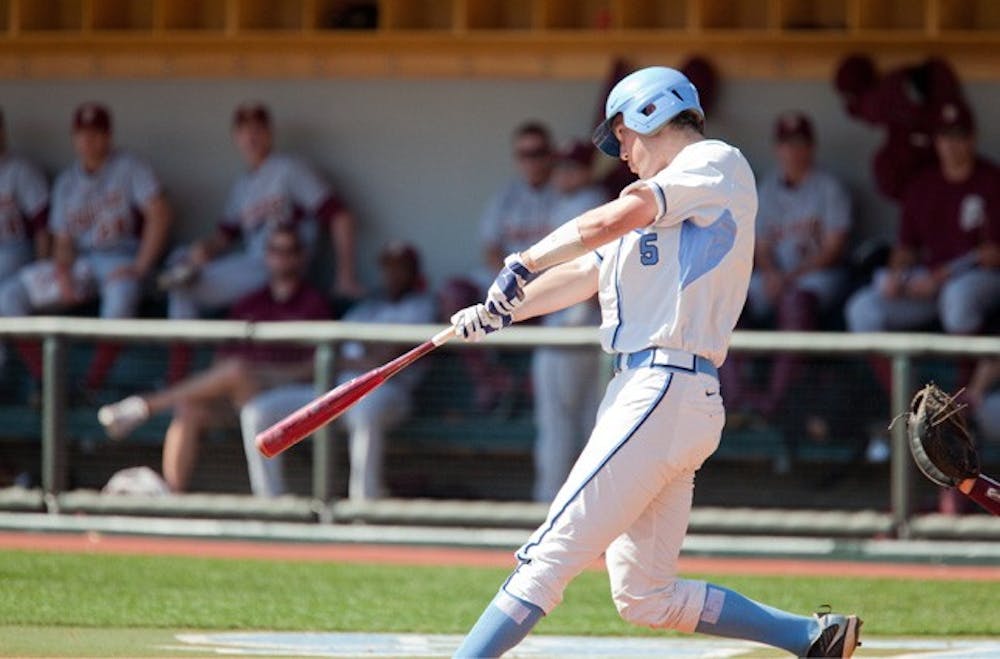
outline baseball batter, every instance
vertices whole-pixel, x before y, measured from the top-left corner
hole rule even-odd
[[[553,502],[546,521],[517,552],[518,565],[458,649],[456,657],[498,656],[519,643],[540,619],[560,602],[568,582],[604,552],[619,615],[632,624],[756,640],[801,656],[850,656],[858,643],[859,618],[829,613],[807,618],[768,607],[721,586],[677,577],[677,561],[689,517],[695,472],[718,445],[725,417],[716,371],[725,358],[731,334],[746,297],[752,264],[757,203],[753,173],[743,155],[733,146],[703,136],[704,117],[695,88],[679,71],[653,66],[630,74],[613,88],[607,100],[605,121],[595,131],[594,142],[607,154],[621,158],[641,179],[623,190],[619,198],[574,218],[528,249],[508,256],[484,303],[459,311],[451,321],[466,340],[478,340],[512,322],[554,311],[598,293],[602,310],[601,346],[614,355],[616,373],[605,394],[589,442]]]

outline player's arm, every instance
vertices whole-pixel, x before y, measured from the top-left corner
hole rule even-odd
[[[356,235],[357,223],[354,214],[345,207],[341,207],[330,216],[330,236],[335,257],[336,271],[335,275],[334,288],[335,293],[351,298],[356,298],[364,295],[364,288],[360,283],[357,277],[356,262]]]
[[[137,256],[133,265],[133,269],[136,276],[143,277],[150,273],[166,249],[172,218],[169,206],[162,193],[158,193],[150,199],[143,209],[144,222],[141,240]]]
[[[557,311],[594,297],[598,289],[598,267],[592,255],[588,254],[571,261],[558,265],[546,271],[536,279],[527,284],[524,290],[525,298],[522,304],[514,311],[513,320],[517,322]]]
[[[41,226],[36,226],[33,231],[32,236],[32,240],[36,259],[43,260],[52,256],[53,246],[53,235],[43,223]]]
[[[195,242],[191,247],[188,254],[188,261],[194,265],[199,267],[203,265],[229,249],[235,240],[235,232],[230,231],[220,225],[211,235]]]
[[[76,257],[74,243],[72,237],[68,234],[64,232],[59,232],[54,237],[52,259],[58,270],[70,271]]]
[[[658,210],[652,191],[647,187],[637,187],[622,197],[606,203],[567,222],[521,254],[522,261],[530,272],[536,273],[580,257],[634,230],[647,227],[656,217]]]
[[[523,287],[540,273],[550,268],[575,259],[634,230],[646,227],[654,221],[660,211],[651,189],[646,186],[635,186],[617,199],[586,212],[567,222],[524,252],[508,256],[503,267],[487,293],[485,308],[495,318],[510,320],[512,312],[521,304],[524,296]]]

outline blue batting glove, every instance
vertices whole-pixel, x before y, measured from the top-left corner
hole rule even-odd
[[[491,314],[482,303],[461,309],[451,317],[451,322],[458,336],[469,342],[477,342],[483,340],[487,335],[511,324],[512,320],[511,316]]]
[[[509,315],[522,303],[524,296],[523,287],[537,276],[526,268],[519,254],[514,253],[506,257],[502,268],[488,291],[486,299],[486,306],[488,311],[496,316]]]

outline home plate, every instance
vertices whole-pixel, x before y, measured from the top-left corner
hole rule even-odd
[[[175,636],[181,644],[161,649],[184,650],[205,654],[259,656],[349,657],[450,657],[463,638],[457,635],[365,633],[243,632],[224,633],[186,633]],[[613,657],[714,658],[719,659],[744,656],[786,656],[779,651],[769,655],[767,646],[745,641],[699,637],[647,637],[641,638],[548,636],[530,636],[505,657]],[[873,656],[919,659],[943,659],[1000,657],[1000,640],[930,639],[865,639],[860,657],[873,650]]]
[[[327,657],[451,657],[463,638],[457,635],[391,634],[361,633],[316,633],[260,632],[256,633],[238,633],[180,634],[175,637],[192,651],[222,654]],[[528,638],[505,656],[516,657],[618,657],[722,658],[735,657],[762,646],[742,641],[665,638],[576,637],[539,635]],[[169,649],[180,649],[180,645]]]

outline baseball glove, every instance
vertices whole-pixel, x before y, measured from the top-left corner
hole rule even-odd
[[[914,395],[907,419],[908,442],[913,457],[920,470],[932,481],[944,487],[953,487],[963,480],[977,477],[980,472],[979,459],[962,412],[965,406],[955,403],[956,396],[951,396],[931,382]]]

